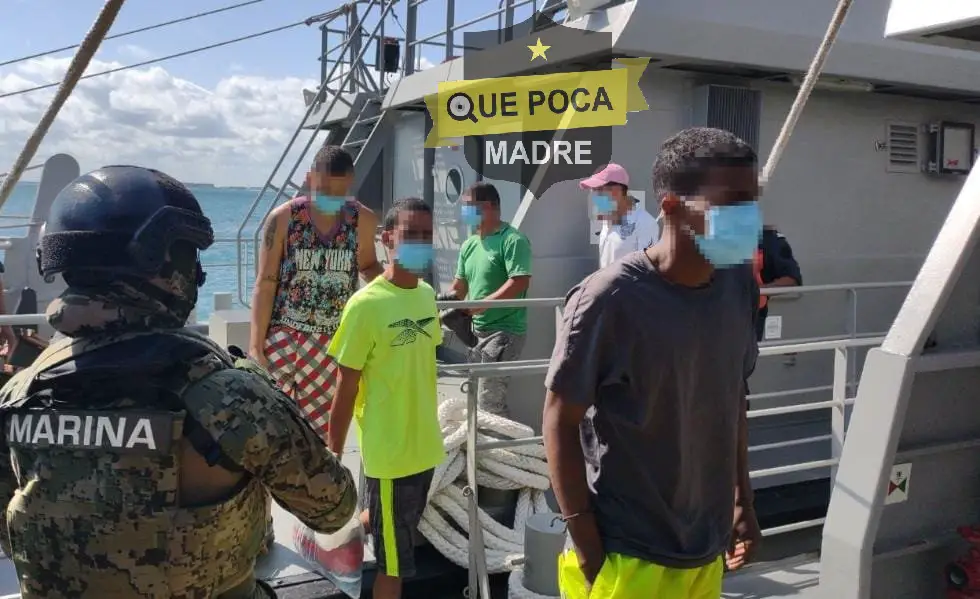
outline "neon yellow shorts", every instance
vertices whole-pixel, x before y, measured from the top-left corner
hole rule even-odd
[[[559,585],[562,599],[720,599],[722,590],[723,562],[721,557],[711,564],[699,568],[687,569],[668,568],[635,558],[617,554],[608,554],[592,587],[591,592],[587,591],[587,582],[578,565],[578,559],[573,550],[568,550],[558,557]]]

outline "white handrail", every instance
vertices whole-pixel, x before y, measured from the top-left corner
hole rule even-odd
[[[760,289],[761,294],[768,296],[801,294],[838,291],[852,291],[878,289],[887,289],[911,287],[913,281],[888,281],[886,282],[864,282],[814,285],[791,287],[767,287]],[[437,302],[437,306],[441,309],[452,308],[460,308],[509,307],[513,308],[522,307],[553,307],[563,304],[565,297],[552,297],[550,298],[533,298],[498,300],[454,300]]]

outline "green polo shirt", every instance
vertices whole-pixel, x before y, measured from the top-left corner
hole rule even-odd
[[[510,278],[531,275],[531,246],[527,236],[504,222],[495,233],[482,237],[478,234],[472,235],[465,241],[460,249],[456,277],[467,282],[469,300],[483,299],[495,292]],[[483,332],[502,331],[517,334],[526,333],[527,308],[493,308],[474,316],[473,323],[475,330]],[[519,297],[526,297],[525,291]]]

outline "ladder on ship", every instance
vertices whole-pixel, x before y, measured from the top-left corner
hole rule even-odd
[[[321,49],[321,84],[316,92],[304,91],[307,109],[264,184],[250,205],[238,228],[236,237],[238,273],[237,282],[239,299],[243,305],[250,306],[250,277],[256,273],[258,240],[264,221],[275,207],[284,201],[306,192],[304,179],[297,183],[297,172],[306,161],[311,147],[321,131],[328,131],[327,142],[337,143],[354,157],[355,169],[368,158],[365,150],[371,146],[383,124],[386,114],[382,106],[384,97],[383,74],[377,82],[364,58],[374,41],[380,44],[384,37],[384,25],[399,0],[362,0],[349,2],[333,10],[311,18],[308,24],[319,23],[326,47],[330,24],[341,17],[346,17],[347,24],[343,41],[339,46]],[[350,117],[328,125],[328,121],[336,120],[338,103],[347,108]],[[304,130],[312,130],[306,142],[300,146],[299,139]],[[246,232],[258,212],[261,218],[252,231]],[[369,34],[364,25],[367,20],[376,21]],[[405,57],[407,73],[411,71],[410,51]],[[287,160],[298,147],[298,151],[286,168]],[[358,4],[366,4],[363,13],[358,11]]]

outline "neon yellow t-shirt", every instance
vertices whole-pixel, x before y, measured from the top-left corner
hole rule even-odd
[[[362,371],[354,412],[365,474],[371,478],[392,479],[413,475],[434,467],[444,460],[445,454],[437,413],[437,379],[436,348],[443,340],[433,288],[421,280],[415,289],[403,289],[379,276],[355,293],[347,302],[338,328],[327,351],[341,366]]]

